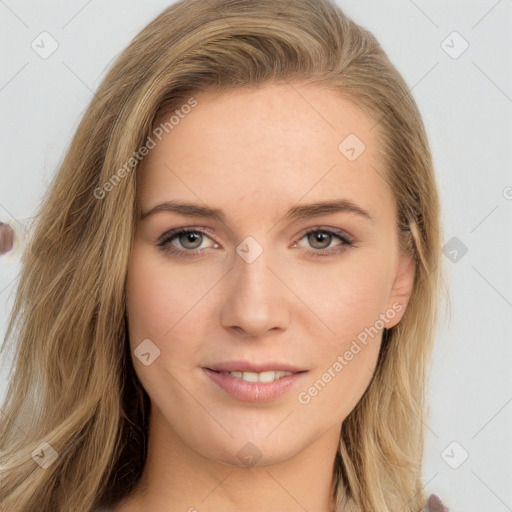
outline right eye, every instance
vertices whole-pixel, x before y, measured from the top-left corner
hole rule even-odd
[[[202,255],[205,248],[200,247],[204,241],[205,238],[211,239],[204,230],[196,228],[192,229],[188,228],[176,228],[165,233],[158,238],[157,245],[162,248],[163,251],[167,253],[185,257],[192,257]],[[214,245],[219,245],[212,241]]]

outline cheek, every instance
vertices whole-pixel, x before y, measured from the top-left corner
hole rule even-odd
[[[181,386],[175,379],[181,380],[180,374],[193,360],[198,347],[194,345],[201,337],[193,330],[200,328],[196,314],[197,304],[208,289],[208,283],[201,285],[201,278],[191,279],[190,273],[178,271],[165,263],[165,256],[155,255],[155,250],[145,244],[135,242],[131,253],[126,282],[126,303],[128,314],[128,327],[132,359],[137,376],[155,404],[165,404],[171,389],[176,405],[187,400],[180,393]],[[138,357],[142,353],[149,353],[149,361]]]
[[[186,402],[187,396],[181,396],[179,383],[186,379],[189,391],[193,391],[196,384],[189,371],[196,371],[198,356],[205,339],[205,322],[212,317],[210,300],[214,286],[222,276],[205,267],[184,265],[181,269],[167,262],[164,254],[160,255],[148,244],[135,242],[129,262],[126,284],[126,298],[130,344],[135,371],[144,387],[156,403],[165,402],[168,397],[159,395],[171,385],[177,404],[182,399]],[[137,359],[139,353],[148,353],[143,347],[149,347],[151,362],[147,365]],[[153,353],[157,355],[153,360]]]
[[[360,399],[371,380],[377,361],[382,339],[382,330],[386,325],[386,321],[391,321],[395,313],[386,311],[391,284],[390,262],[393,257],[382,253],[376,258],[374,253],[362,251],[336,266],[319,267],[314,276],[305,274],[295,283],[300,284],[300,292],[308,299],[307,304],[327,328],[322,330],[323,334],[315,337],[313,328],[310,335],[315,338],[315,349],[310,356],[316,362],[311,378],[298,396],[299,403],[306,405],[310,413],[321,416],[327,411],[335,411],[338,418],[344,419],[355,406]],[[322,325],[316,320],[316,326]]]
[[[193,273],[185,268],[177,270],[174,265],[166,264],[164,254],[155,256],[155,250],[142,244],[135,244],[131,255],[128,271],[126,286],[126,298],[130,324],[130,331],[133,335],[134,341],[140,337],[153,339],[163,342],[168,338],[172,338],[181,326],[186,324],[189,330],[194,328],[195,323],[191,321],[198,306],[219,277],[200,273],[201,269],[196,269]]]
[[[315,360],[315,366],[310,379],[297,395],[297,399],[310,416],[321,418],[321,422],[326,424],[333,420],[331,415],[342,421],[347,417],[362,397],[371,380],[377,363],[382,337],[382,330],[385,325],[383,318],[391,321],[392,315],[386,315],[386,305],[389,292],[389,280],[384,271],[384,267],[376,262],[371,266],[362,261],[350,266],[350,270],[340,268],[335,281],[326,279],[322,294],[312,294],[310,289],[308,297],[313,300],[311,307],[317,307],[318,315],[329,328],[323,335],[315,337],[315,349],[311,354],[311,360]]]
[[[300,266],[287,269],[282,272],[284,282],[293,283],[294,292],[315,315],[307,315],[318,327],[317,333],[327,340],[325,347],[327,351],[339,349],[340,342],[355,338],[361,331],[374,325],[380,314],[385,313],[391,288],[391,268],[392,259],[389,255],[371,250],[360,249],[336,262],[316,265],[312,272],[311,263],[309,268]]]
[[[297,401],[303,408],[302,413],[309,417],[315,417],[321,424],[328,425],[332,423],[342,422],[353,410],[363,395],[371,380],[377,361],[381,339],[379,334],[369,343],[363,344],[358,341],[338,344],[338,347],[312,375],[310,379],[297,395]]]

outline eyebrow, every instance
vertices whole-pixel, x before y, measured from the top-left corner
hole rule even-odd
[[[312,218],[334,213],[347,212],[356,214],[371,222],[375,220],[369,211],[359,206],[351,200],[344,199],[317,202],[305,205],[292,206],[281,219],[286,221]],[[175,201],[168,201],[157,205],[145,212],[141,213],[141,220],[160,212],[174,212],[189,217],[199,217],[210,218],[226,224],[226,215],[224,211],[220,209],[198,204]]]

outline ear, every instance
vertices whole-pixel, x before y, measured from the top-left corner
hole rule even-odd
[[[386,326],[388,329],[398,324],[404,314],[412,292],[414,284],[415,270],[415,262],[412,254],[401,254],[398,261],[396,274],[388,300],[387,309],[393,309],[396,313],[392,320]]]

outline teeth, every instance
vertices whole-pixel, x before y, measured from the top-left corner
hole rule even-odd
[[[285,376],[292,375],[292,372],[278,371],[267,371],[259,373],[251,372],[221,372],[226,374],[245,381],[253,383],[257,382],[268,383],[272,382]]]
[[[243,373],[242,374],[241,379],[246,381],[254,383],[259,381],[259,374],[257,373],[249,372],[245,372]]]

